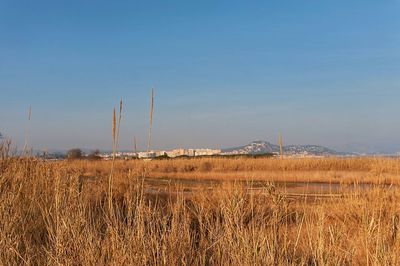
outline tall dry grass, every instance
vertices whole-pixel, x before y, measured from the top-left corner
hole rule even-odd
[[[127,171],[132,168],[141,173],[146,172],[148,177],[163,177],[193,179],[244,180],[254,180],[300,182],[356,183],[373,183],[400,184],[400,162],[398,158],[307,158],[298,159],[286,158],[284,160],[279,160],[275,158],[230,158],[213,157],[209,158],[185,158],[145,161],[141,160],[115,160],[115,168],[121,171]],[[79,161],[72,166],[80,169],[91,175],[95,175],[107,173],[109,171],[111,162],[101,161],[97,162],[83,161]]]
[[[153,116],[154,110],[154,90],[153,87],[151,91],[150,108],[149,125],[148,141],[147,148],[147,152],[150,152],[151,147],[152,135]]]
[[[32,150],[29,146],[29,142],[30,128],[30,123],[32,119],[32,108],[33,107],[29,106],[27,116],[27,123],[25,131],[25,140],[24,144],[23,151],[24,156],[31,156],[32,154]]]
[[[367,191],[356,191],[347,197],[321,200],[295,201],[276,191],[272,183],[256,193],[250,193],[248,188],[233,182],[226,183],[209,191],[201,191],[188,195],[178,188],[173,189],[178,193],[156,194],[148,190],[141,177],[140,170],[135,168],[139,162],[129,163],[123,167],[123,162],[116,162],[114,176],[116,181],[112,201],[114,216],[107,215],[108,206],[107,195],[108,187],[107,176],[98,171],[92,176],[85,176],[87,163],[70,161],[51,163],[30,158],[10,158],[6,154],[1,158],[0,179],[0,265],[195,265],[396,265],[400,264],[399,207],[400,194],[398,190],[377,188]],[[310,165],[317,164],[323,169],[332,167],[364,169],[365,163],[357,164],[358,160],[333,162],[328,160],[316,163],[309,161]],[[224,169],[233,165],[227,160],[210,161],[212,170]],[[297,168],[305,166],[300,161],[291,166],[284,159],[281,166]],[[391,170],[392,161],[376,161],[383,164],[382,169]],[[181,161],[158,161],[164,167]],[[258,161],[254,161],[252,167],[260,167]],[[156,167],[152,160],[149,167]],[[97,162],[104,165],[109,166],[106,162]],[[281,161],[275,160],[269,167],[276,163]],[[0,152],[7,153],[7,149]]]
[[[278,140],[280,151],[279,156],[280,154],[280,158],[282,161],[283,157],[283,142],[282,135],[280,132],[278,139]]]
[[[121,120],[122,116],[123,102],[121,97],[119,105],[118,121],[117,123],[116,116],[116,112],[115,108],[113,109],[112,122],[112,163],[108,181],[108,208],[109,214],[110,216],[114,215],[113,210],[113,203],[112,205],[113,197],[113,178],[115,163],[116,153],[118,149],[119,136]]]

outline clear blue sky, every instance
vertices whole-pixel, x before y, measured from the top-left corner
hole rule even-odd
[[[12,138],[19,147],[23,145],[24,133],[29,126],[30,141],[35,149],[50,148],[56,149],[76,147],[111,149],[111,111],[122,96],[125,106],[121,130],[120,148],[131,149],[133,136],[137,137],[140,148],[144,148],[148,125],[149,91],[153,85],[156,90],[153,147],[163,149],[178,147],[230,147],[261,139],[276,142],[278,133],[282,132],[286,144],[319,144],[339,149],[400,150],[400,0],[368,1],[347,0],[327,1],[72,1],[0,1],[0,132]],[[31,124],[27,126],[27,110],[31,104],[33,113]]]

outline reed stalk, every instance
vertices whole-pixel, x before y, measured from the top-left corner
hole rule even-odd
[[[280,148],[280,158],[282,161],[283,157],[283,144],[282,135],[280,132],[278,140]]]
[[[115,108],[113,109],[112,120],[112,162],[111,169],[108,182],[108,208],[110,217],[114,216],[113,215],[113,202],[112,204],[113,196],[113,174],[115,166],[115,162],[116,154],[118,149],[119,135],[121,120],[122,116],[123,104],[122,98],[121,98],[119,107],[118,122],[117,121],[116,116],[116,112]]]
[[[25,141],[23,151],[24,155],[28,156],[29,154],[29,135],[30,123],[32,116],[32,109],[31,104],[28,109],[28,118],[27,127],[25,133]]]
[[[154,103],[154,90],[152,87],[151,94],[150,111],[149,131],[148,140],[147,150],[148,154],[150,152],[152,137],[152,125],[153,121]]]

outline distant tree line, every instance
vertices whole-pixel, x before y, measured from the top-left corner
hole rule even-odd
[[[96,160],[101,159],[100,155],[100,151],[97,149],[85,156],[81,149],[77,148],[73,148],[73,149],[68,150],[66,155],[67,159],[72,159],[70,160],[79,159],[83,159]]]
[[[71,149],[67,151],[67,155],[66,153],[68,159],[80,159],[82,158],[82,154],[83,154],[81,150],[82,149],[76,148],[72,149]]]

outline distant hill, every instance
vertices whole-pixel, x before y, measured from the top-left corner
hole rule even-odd
[[[278,154],[280,149],[279,145],[273,144],[267,141],[253,141],[247,145],[243,146],[236,147],[224,149],[223,148],[222,153],[227,155],[230,154],[251,154],[255,155],[259,154],[272,153]],[[329,156],[350,155],[347,153],[338,152],[332,149],[326,147],[315,145],[286,145],[288,146],[283,146],[283,150],[285,155],[300,155],[323,156]]]

